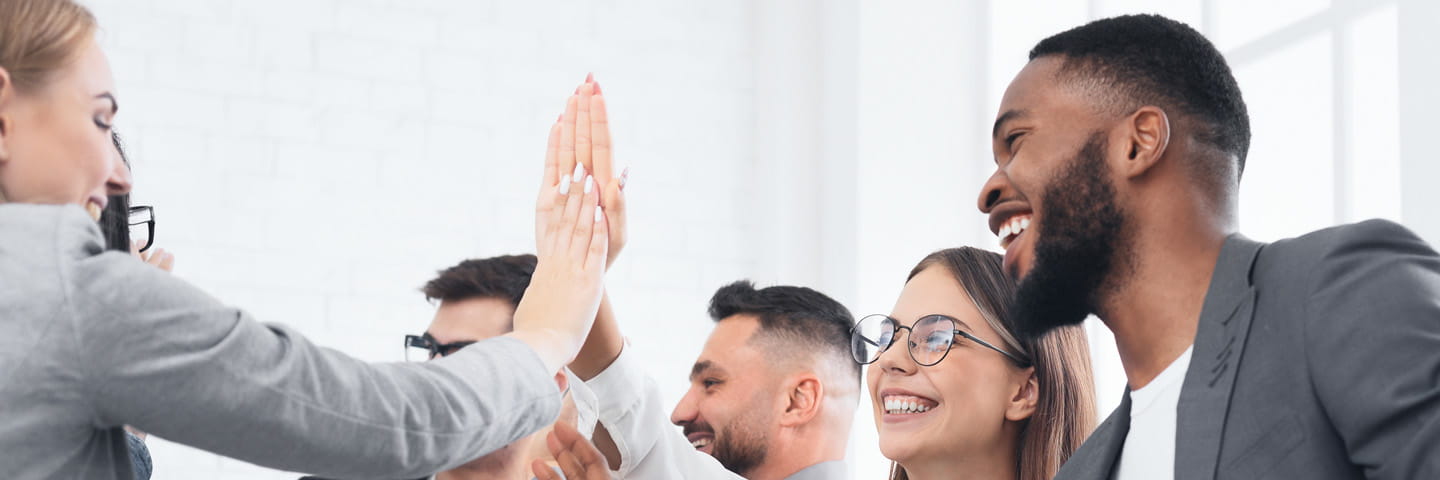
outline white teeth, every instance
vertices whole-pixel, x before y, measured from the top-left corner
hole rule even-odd
[[[692,447],[697,448],[702,448],[709,445],[711,443],[711,439],[707,438],[700,438],[692,441]]]
[[[998,229],[997,236],[1000,241],[1002,248],[1008,248],[1009,244],[1013,241],[1014,237],[1019,235],[1029,228],[1030,222],[1028,215],[1020,217],[1016,217],[1009,220]]]
[[[886,398],[883,402],[885,413],[890,414],[898,414],[921,413],[925,412],[933,408],[923,404],[919,401],[910,399]]]

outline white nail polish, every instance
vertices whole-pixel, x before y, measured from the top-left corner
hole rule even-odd
[[[558,191],[559,195],[567,195],[569,191],[571,182],[563,180],[559,183]]]
[[[595,222],[597,223],[601,222],[601,221],[603,217],[603,210],[600,208],[596,208],[594,218],[595,216]]]
[[[584,193],[587,194],[591,193],[593,189],[593,185],[594,181],[592,176],[586,176],[584,186]]]
[[[585,174],[585,170],[582,164],[577,163],[576,168],[573,174],[573,182],[580,182]]]

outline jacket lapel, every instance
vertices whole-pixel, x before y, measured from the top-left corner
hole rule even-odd
[[[1131,399],[1128,387],[1119,406],[1095,430],[1066,462],[1056,474],[1054,480],[1101,480],[1110,478],[1117,462],[1130,426]]]
[[[1176,480],[1214,479],[1236,373],[1243,354],[1251,323],[1256,293],[1250,279],[1250,271],[1258,252],[1263,245],[1233,234],[1223,246],[1204,301],[1192,353],[1178,404],[1176,432],[1175,475]]]

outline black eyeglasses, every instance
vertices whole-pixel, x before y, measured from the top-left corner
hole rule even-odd
[[[958,328],[959,323],[951,317],[935,314],[924,316],[909,327],[903,326],[895,319],[883,314],[875,314],[863,318],[852,330],[852,355],[859,364],[869,364],[875,362],[897,339],[899,330],[909,330],[908,353],[918,365],[929,367],[937,364],[946,357],[954,344],[957,335],[1000,353],[1022,368],[1030,367],[1030,363],[967,332]]]
[[[444,344],[439,343],[429,332],[420,336],[412,335],[405,335],[405,353],[407,361],[421,361],[430,360],[452,354],[464,347],[476,343],[472,341],[463,341]]]
[[[128,225],[132,242],[140,242],[143,238],[143,246],[138,250],[141,252],[148,250],[154,243],[155,222],[152,206],[131,206],[128,211]],[[145,228],[141,229],[134,228],[143,225]]]

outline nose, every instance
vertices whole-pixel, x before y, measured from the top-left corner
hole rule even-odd
[[[123,195],[129,193],[132,187],[133,178],[129,168],[117,152],[112,163],[112,168],[109,175],[106,180],[107,194],[112,196],[117,195]]]
[[[897,336],[891,346],[882,353],[874,364],[887,374],[911,375],[917,371],[918,365],[909,353],[909,330],[895,332]],[[904,334],[903,338],[898,335]]]
[[[693,386],[678,403],[672,412],[670,419],[672,423],[678,426],[684,426],[692,423],[698,415],[698,402],[696,396],[695,389]]]
[[[983,185],[979,196],[977,205],[981,213],[988,215],[999,202],[1006,197],[1010,189],[1008,178],[1001,169],[997,168],[994,172]]]

